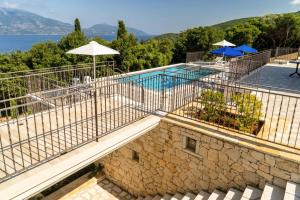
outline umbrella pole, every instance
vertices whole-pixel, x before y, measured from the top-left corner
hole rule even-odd
[[[93,62],[94,78],[94,100],[95,114],[95,118],[96,134],[96,142],[98,142],[98,114],[97,109],[98,111],[97,106],[97,88],[96,73],[96,63],[95,56],[93,56]]]
[[[96,83],[96,60],[94,55],[93,58],[93,64],[94,76],[94,80]]]

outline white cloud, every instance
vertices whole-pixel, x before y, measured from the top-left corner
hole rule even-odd
[[[18,5],[16,3],[8,2],[2,2],[1,4],[0,2],[0,7],[5,8],[17,8]]]
[[[300,5],[300,0],[292,0],[290,3],[290,4],[295,5]]]

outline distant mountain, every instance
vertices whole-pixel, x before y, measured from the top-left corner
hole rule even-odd
[[[64,35],[72,31],[73,31],[73,25],[41,16],[30,12],[18,9],[6,8],[0,8],[0,35],[23,35],[28,34],[26,35],[33,34],[31,35],[37,34],[44,35],[42,34],[55,35]],[[116,36],[117,28],[118,27],[110,25],[104,24],[98,24],[88,28],[84,29],[84,32],[92,36],[112,36],[112,37]],[[133,28],[127,27],[128,32],[133,33],[137,36],[150,36],[143,31]]]
[[[97,24],[89,28],[85,29],[84,28],[84,32],[88,35],[94,36],[97,35],[112,35],[116,36],[118,28],[119,27],[106,24]],[[147,36],[150,34],[144,33],[146,32],[134,28],[128,27],[127,26],[127,31],[136,35],[137,36]]]
[[[55,20],[47,18],[25,11],[17,9],[5,8],[0,8],[0,35],[11,35],[34,34],[55,34],[59,35],[68,33],[68,32],[72,31],[73,27],[72,25]]]

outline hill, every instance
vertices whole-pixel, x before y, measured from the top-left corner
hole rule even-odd
[[[179,36],[179,34],[177,33],[164,33],[166,34],[157,35],[159,36],[154,36],[153,39],[157,39],[158,40],[163,39],[167,39],[176,40]]]
[[[72,25],[55,20],[47,18],[25,11],[17,9],[5,8],[0,8],[0,35],[13,35],[36,34],[55,34],[59,35],[68,33],[68,32],[72,31],[73,27]]]
[[[65,35],[73,30],[73,25],[56,20],[48,18],[26,11],[18,9],[8,8],[0,8],[0,35],[33,35],[37,34],[42,35],[46,34],[49,35]],[[97,24],[89,28],[85,28],[84,32],[92,36],[110,36],[115,37],[118,27],[106,24]],[[127,29],[130,33],[134,33],[137,36],[149,36],[149,34],[135,28],[127,27]]]
[[[271,18],[284,14],[269,14],[269,15],[253,17],[249,17],[237,19],[230,20],[225,22],[223,22],[216,24],[210,26],[210,27],[219,28],[223,30],[224,30],[233,26],[241,24],[248,22],[252,20],[259,19],[268,18],[272,17]],[[159,39],[164,38],[175,39],[177,38],[179,34],[175,33],[169,33],[165,34],[159,35],[153,38]],[[290,13],[289,14],[291,14],[300,15],[300,11],[296,12]],[[284,13],[287,14],[288,14],[288,13]]]
[[[252,20],[258,19],[269,18],[271,18],[279,16],[284,14],[267,14],[269,15],[262,16],[250,17],[237,19],[231,20],[224,22],[213,25],[210,27],[220,28],[225,30],[226,29],[233,26],[241,24],[248,22]],[[283,13],[285,14],[300,15],[300,11],[296,12],[288,13]]]
[[[251,20],[258,18],[259,17],[249,17],[247,18],[243,18],[231,20],[224,22],[213,25],[211,27],[217,28],[226,29],[233,26],[245,23]]]

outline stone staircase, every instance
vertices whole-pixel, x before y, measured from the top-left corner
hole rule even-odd
[[[292,182],[288,182],[285,189],[270,184],[266,184],[263,190],[262,190],[249,186],[248,185],[244,191],[240,191],[236,189],[232,188],[227,191],[227,193],[217,190],[215,190],[210,194],[204,191],[200,191],[198,194],[190,193],[183,194],[177,193],[173,195],[169,194],[166,194],[163,196],[158,195],[154,196],[140,197],[136,200],[260,200],[258,199],[265,200],[300,200],[300,185]]]
[[[137,198],[109,180],[103,176],[100,178],[89,178],[85,175],[65,186],[59,190],[42,199],[47,200],[57,199],[62,200],[261,200],[300,200],[300,185],[292,182],[287,182],[285,189],[270,184],[266,184],[263,190],[262,190],[249,186],[248,185],[244,191],[240,191],[236,189],[232,188],[225,193],[219,190],[215,190],[210,194],[204,191],[201,191],[197,194],[189,192],[185,194],[178,193],[174,194],[166,194],[163,196],[159,195],[153,196],[139,197]]]

